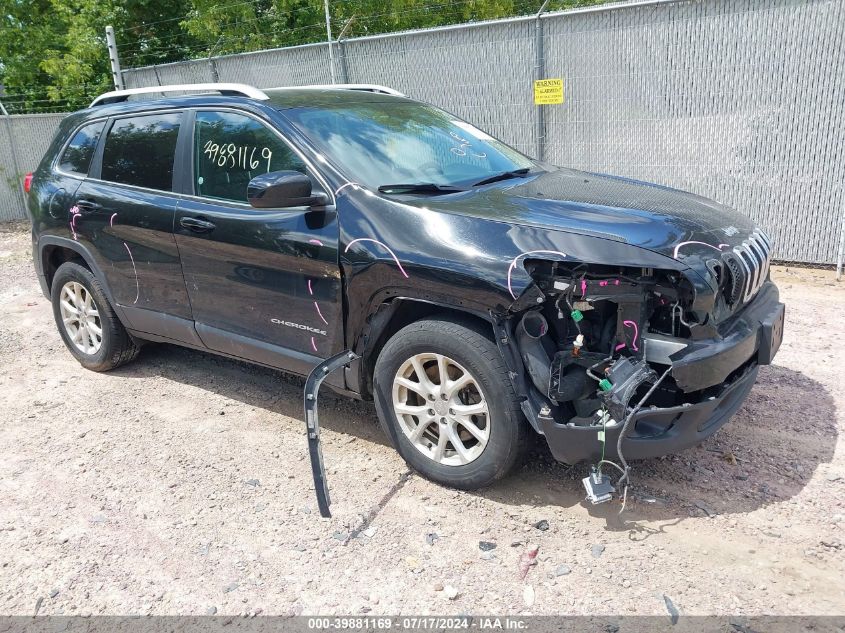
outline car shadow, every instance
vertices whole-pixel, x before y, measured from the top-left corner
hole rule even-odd
[[[837,437],[835,402],[824,386],[802,373],[778,365],[761,367],[756,385],[732,421],[701,445],[676,455],[632,462],[631,480],[625,512],[620,516],[620,501],[593,506],[585,502],[581,479],[587,475],[589,464],[569,466],[556,462],[540,436],[533,441],[523,465],[513,475],[489,488],[471,493],[500,504],[520,506],[584,507],[594,517],[605,520],[607,530],[628,530],[632,539],[640,539],[688,517],[746,513],[794,497],[806,486],[819,464],[832,461]],[[303,417],[302,391],[305,379],[239,361],[171,345],[147,345],[139,361],[111,372],[128,378],[160,377],[210,391],[226,398],[302,421]],[[320,426],[383,446],[390,445],[377,422],[374,404],[336,395],[328,388],[320,390]],[[661,528],[644,527],[638,521],[667,521]]]
[[[178,346],[165,344],[146,344],[137,361],[114,370],[109,374],[129,378],[148,378],[157,377],[203,389],[241,403],[300,421],[304,432],[303,393],[305,378],[264,367]],[[390,445],[377,422],[375,408],[372,402],[364,402],[336,394],[325,382],[319,393],[319,421],[322,428],[349,435],[384,446]]]

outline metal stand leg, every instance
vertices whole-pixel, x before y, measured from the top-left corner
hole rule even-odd
[[[314,481],[315,491],[321,516],[326,517],[331,517],[329,507],[331,503],[326,478],[320,442],[320,435],[318,415],[318,392],[323,381],[329,374],[337,369],[347,365],[360,357],[351,351],[345,351],[326,360],[314,368],[306,380],[304,394],[304,406],[310,458]]]

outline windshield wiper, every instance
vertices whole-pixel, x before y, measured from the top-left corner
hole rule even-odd
[[[431,194],[450,193],[465,191],[465,189],[449,185],[438,185],[434,183],[410,183],[406,184],[392,184],[382,185],[377,188],[380,193],[397,194],[431,193]]]
[[[473,186],[479,186],[494,183],[496,182],[514,178],[522,177],[528,174],[531,168],[521,168],[515,170],[503,172],[486,178],[474,183]]]

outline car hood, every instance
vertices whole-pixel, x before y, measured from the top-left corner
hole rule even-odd
[[[596,236],[644,248],[676,259],[695,254],[708,254],[737,245],[755,229],[750,220],[729,207],[690,193],[666,187],[625,178],[561,168],[546,168],[550,170],[522,178],[516,178],[451,195],[431,197],[403,196],[403,203],[447,213],[454,213],[502,222]]]

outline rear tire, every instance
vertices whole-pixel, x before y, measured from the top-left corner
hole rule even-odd
[[[88,269],[74,262],[66,262],[59,267],[52,282],[51,295],[55,320],[62,339],[71,353],[85,368],[99,372],[108,371],[133,360],[140,352],[140,345],[128,334],[109,303],[99,281]]]
[[[374,394],[380,423],[396,449],[409,465],[427,478],[444,485],[469,490],[488,486],[511,471],[524,454],[528,430],[501,355],[495,344],[474,323],[432,318],[414,323],[397,332],[385,345],[377,360],[374,373]]]

